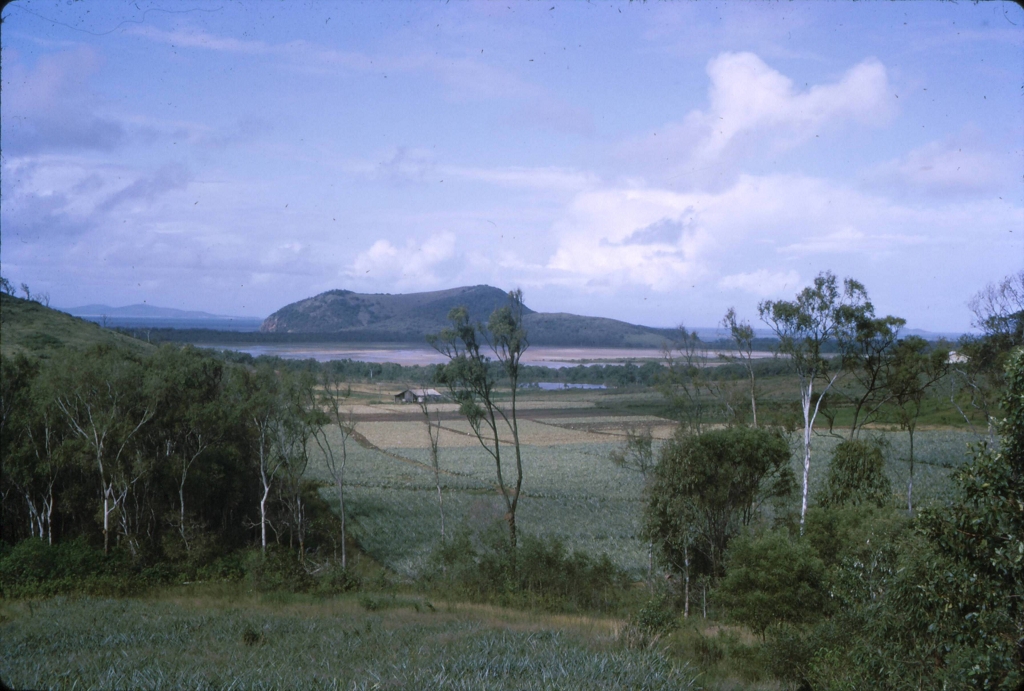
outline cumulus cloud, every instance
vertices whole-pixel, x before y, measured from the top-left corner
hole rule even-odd
[[[791,78],[772,68],[755,54],[725,52],[712,59],[706,67],[709,80],[707,109],[690,111],[682,120],[668,123],[643,138],[630,140],[623,147],[627,155],[640,155],[646,159],[682,161],[685,168],[706,170],[722,164],[723,159],[765,149],[780,151],[792,148],[822,132],[849,123],[877,126],[888,122],[894,111],[886,67],[873,57],[853,66],[837,81],[798,89]]]
[[[400,247],[385,239],[378,240],[357,256],[345,274],[349,277],[364,283],[384,283],[405,289],[434,287],[440,280],[438,272],[455,257],[456,240],[454,233],[439,233],[431,236],[424,241],[418,241],[414,238],[407,239]]]
[[[667,289],[681,281],[701,275],[704,269],[696,262],[697,253],[708,240],[700,224],[694,221],[694,208],[686,196],[659,190],[599,190],[578,195],[565,219],[554,226],[561,239],[559,246],[547,264],[547,268],[576,279],[581,283],[597,287],[612,287],[625,284],[649,285],[657,289]]]
[[[722,191],[680,193],[662,189],[598,189],[579,194],[551,229],[558,242],[547,264],[561,283],[588,289],[643,287],[660,293],[703,285],[767,296],[791,290],[810,268],[867,264],[906,255],[907,248],[933,251],[962,244],[964,226],[1015,230],[1021,211],[1009,204],[949,203],[936,208],[905,204],[854,187],[807,176],[781,175],[744,176]]]

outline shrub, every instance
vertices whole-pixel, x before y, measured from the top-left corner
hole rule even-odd
[[[821,614],[825,604],[824,566],[808,543],[792,541],[787,534],[779,531],[772,531],[758,537],[745,536],[734,541],[728,556],[727,572],[715,594],[732,619],[749,627],[764,638],[766,629],[773,624],[785,622],[796,623],[813,621]]]
[[[835,446],[829,467],[824,490],[819,502],[824,506],[871,504],[882,507],[889,503],[892,496],[891,482],[885,472],[885,460],[881,443],[877,441],[846,440]]]
[[[596,558],[582,551],[568,551],[559,539],[522,535],[517,549],[514,572],[509,556],[507,538],[499,527],[482,534],[479,548],[464,530],[439,546],[431,556],[427,585],[440,586],[472,599],[497,602],[504,605],[519,605],[553,611],[610,610],[620,605],[623,592],[629,585],[628,577],[605,555]]]

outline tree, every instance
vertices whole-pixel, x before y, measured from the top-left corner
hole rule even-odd
[[[778,352],[788,359],[799,380],[804,426],[803,443],[804,449],[800,528],[802,533],[807,510],[813,425],[823,399],[840,374],[823,355],[823,347],[828,343],[839,339],[841,331],[849,329],[868,304],[865,286],[852,279],[845,279],[841,290],[833,273],[825,271],[817,276],[812,285],[801,291],[794,301],[764,301],[759,304],[759,315],[771,327],[779,339]],[[814,395],[815,384],[820,378],[825,383],[818,397]]]
[[[467,307],[455,307],[448,315],[451,326],[438,334],[428,337],[428,342],[448,359],[449,363],[438,366],[436,373],[437,382],[447,387],[462,413],[468,420],[480,444],[494,462],[498,487],[506,508],[505,520],[509,531],[510,564],[514,575],[517,538],[516,516],[523,478],[523,471],[516,405],[522,354],[529,345],[523,323],[523,308],[522,291],[517,289],[509,293],[509,305],[494,310],[486,326],[471,323]],[[510,390],[508,408],[498,403],[496,389],[497,381],[479,336],[485,339]],[[501,430],[505,430],[511,435],[514,457],[514,480],[510,483],[504,478],[507,466],[503,465]]]
[[[157,446],[167,465],[173,472],[178,498],[177,529],[187,552],[191,550],[190,542],[193,532],[186,505],[186,490],[190,472],[199,458],[222,439],[227,424],[223,388],[223,364],[202,354],[190,345],[182,349],[166,346],[161,348],[155,360],[161,382],[160,406],[154,423],[159,439]]]
[[[430,446],[431,463],[434,474],[437,494],[440,518],[440,536],[443,543],[445,536],[445,522],[443,496],[440,480],[440,473],[438,449],[441,426],[440,421],[440,411],[435,409],[433,421],[431,417],[431,412],[428,398],[425,394],[419,399],[418,404],[423,415]]]
[[[789,464],[791,455],[788,442],[779,431],[733,427],[693,436],[681,431],[662,447],[646,496],[643,531],[654,541],[663,557],[686,578],[693,548],[698,554],[701,568],[716,577],[724,572],[724,555],[730,539],[751,522],[765,501],[786,497],[792,492],[796,482]]]
[[[974,296],[968,304],[974,315],[973,325],[982,331],[981,335],[966,334],[958,342],[956,356],[951,358],[952,382],[954,386],[950,399],[967,422],[972,423],[959,401],[966,395],[968,405],[983,416],[991,441],[995,440],[998,415],[997,404],[1005,385],[1004,375],[1007,361],[1014,348],[1024,345],[1024,269],[995,284],[991,284]]]
[[[729,329],[731,338],[736,347],[737,356],[719,354],[725,359],[730,360],[739,359],[743,364],[748,374],[750,385],[750,399],[752,415],[752,426],[757,429],[756,385],[753,364],[753,350],[754,330],[747,321],[738,322],[734,308],[730,307],[721,322],[722,326]]]
[[[141,363],[130,353],[98,346],[83,353],[70,356],[66,361],[50,368],[51,386],[55,391],[55,403],[64,415],[73,433],[81,439],[89,449],[99,475],[103,514],[104,554],[109,553],[110,520],[138,478],[140,469],[129,446],[144,425],[151,420],[155,412],[155,402],[148,394]]]
[[[259,502],[261,543],[261,549],[265,554],[267,545],[268,501],[275,479],[287,463],[287,459],[281,448],[284,421],[282,412],[280,383],[276,374],[270,367],[260,366],[253,372],[241,370],[236,383],[237,389],[235,394],[242,408],[242,415],[249,430],[250,454],[255,464],[261,487],[261,494]]]
[[[914,436],[917,422],[927,390],[945,376],[949,369],[949,349],[942,344],[930,349],[929,345],[923,338],[913,336],[900,340],[894,351],[887,384],[896,418],[901,428],[909,433],[909,473],[907,491],[907,511],[913,513],[914,449]]]
[[[764,639],[766,630],[773,625],[781,623],[802,623],[811,622],[820,617],[826,602],[825,568],[807,541],[794,541],[783,531],[770,531],[758,537],[744,536],[734,541],[729,550],[727,571],[716,592],[717,599],[725,606],[730,618],[744,624]]]
[[[721,389],[709,375],[709,352],[706,345],[695,331],[688,331],[682,324],[678,329],[675,341],[663,349],[664,357],[667,367],[661,378],[661,386],[662,392],[677,410],[690,433],[697,434],[702,433],[711,402],[716,399],[721,399]]]
[[[889,502],[892,492],[891,483],[885,472],[885,460],[882,447],[879,442],[868,442],[860,440],[845,440],[837,445],[833,452],[821,501],[822,506],[857,505],[867,503],[882,507]]]
[[[341,533],[341,569],[347,568],[345,485],[345,472],[347,464],[347,444],[349,439],[355,432],[355,423],[350,412],[345,412],[345,406],[351,395],[351,387],[345,383],[343,377],[333,370],[325,368],[321,371],[319,396],[310,400],[307,407],[313,414],[323,415],[320,419],[314,418],[313,439],[320,449],[332,478],[339,503],[339,514]],[[324,426],[330,422],[337,428],[340,444],[336,445],[332,440],[332,436]]]
[[[648,477],[655,466],[653,443],[653,435],[649,424],[639,428],[630,426],[626,431],[626,441],[621,448],[613,450],[611,454],[611,460],[615,465],[640,473],[646,488],[648,481]],[[648,540],[648,585],[652,587],[653,561],[653,540]],[[688,579],[685,584],[687,610],[683,615],[688,617],[688,590],[689,584]]]
[[[852,329],[838,329],[836,334],[841,353],[843,369],[848,372],[853,380],[853,387],[847,390],[837,389],[853,406],[853,416],[848,439],[854,440],[863,426],[875,420],[892,395],[889,383],[895,350],[899,340],[899,333],[905,324],[905,319],[891,316],[876,318],[872,304],[868,303],[852,313],[853,322]]]

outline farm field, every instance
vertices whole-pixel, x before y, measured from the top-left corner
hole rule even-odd
[[[647,544],[640,538],[643,480],[639,473],[616,466],[610,454],[622,445],[628,428],[651,427],[656,448],[673,434],[675,423],[660,417],[621,413],[601,407],[603,392],[573,392],[564,398],[526,400],[521,407],[520,433],[523,444],[524,486],[517,518],[521,532],[559,538],[569,547],[598,555],[604,553],[639,580],[646,571]],[[420,575],[439,540],[440,520],[425,422],[415,405],[361,405],[353,409],[358,442],[350,439],[346,498],[351,532],[373,558],[410,580]],[[440,405],[442,413],[439,453],[447,530],[478,533],[501,519],[504,509],[494,484],[494,464],[480,447],[467,422],[448,405]],[[981,438],[964,430],[929,429],[918,431],[915,440],[914,506],[922,506],[943,496],[948,472],[967,458],[968,444]],[[904,504],[908,474],[906,433],[869,429],[862,434],[883,438],[888,446],[887,467],[897,507]],[[811,498],[824,482],[831,450],[840,439],[820,432],[813,442]],[[794,473],[802,476],[799,432],[791,437]],[[311,470],[321,479],[328,480],[326,469],[316,462]],[[335,502],[332,488],[322,490],[327,501]]]
[[[0,621],[3,625],[0,650],[5,682],[15,688],[82,689],[255,689],[288,688],[324,689],[435,688],[465,689],[618,688],[681,689],[692,687],[696,672],[655,650],[628,650],[615,642],[620,620],[531,614],[481,606],[433,604],[421,599],[386,598],[372,608],[352,597],[322,599],[305,596],[254,596],[236,592],[181,588],[144,599],[55,598],[41,603],[0,603]]]

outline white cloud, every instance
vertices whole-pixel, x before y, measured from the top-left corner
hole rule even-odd
[[[379,239],[365,251],[358,255],[343,275],[363,283],[383,283],[403,289],[423,289],[437,286],[440,279],[436,272],[447,262],[455,257],[456,240],[454,233],[439,233],[431,236],[420,243],[414,238],[407,239],[402,246],[397,246],[387,239]]]
[[[797,292],[802,284],[801,276],[794,270],[783,272],[775,272],[765,269],[760,269],[754,272],[733,274],[721,278],[718,283],[721,288],[739,290],[761,297],[772,297]]]
[[[885,162],[866,173],[865,180],[869,186],[897,193],[913,193],[945,197],[951,195],[961,196],[991,193],[1001,180],[1012,178],[1012,171],[993,155],[970,142],[953,143],[947,142],[931,142],[900,157]]]
[[[800,276],[830,267],[867,267],[876,272],[878,263],[900,256],[925,256],[917,253],[943,251],[954,252],[968,242],[962,229],[973,227],[1013,232],[1019,225],[1022,210],[1008,203],[955,202],[931,208],[909,205],[822,179],[792,175],[742,176],[729,188],[721,191],[680,193],[658,189],[600,189],[580,193],[551,230],[559,242],[546,267],[558,272],[558,281],[584,290],[641,287],[662,293],[702,286],[742,290],[764,296],[795,288]]]
[[[769,66],[759,56],[748,52],[737,53],[725,52],[708,62],[707,71],[709,79],[707,109],[690,111],[681,121],[667,123],[645,138],[628,142],[624,149],[657,161],[671,160],[682,161],[687,169],[717,165],[731,154],[745,155],[753,151],[789,149],[827,130],[849,122],[872,126],[887,123],[895,109],[886,69],[880,61],[870,58],[850,68],[839,80],[798,90],[790,78]]]

